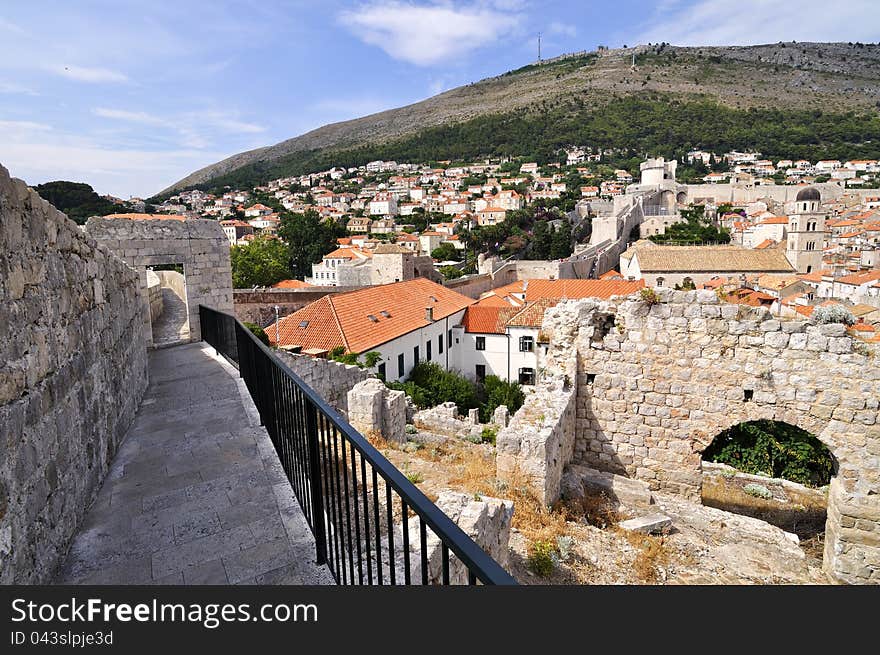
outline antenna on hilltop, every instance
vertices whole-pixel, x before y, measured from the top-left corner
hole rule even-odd
[[[542,62],[541,51],[541,33],[538,33],[537,37],[538,53],[538,62]]]

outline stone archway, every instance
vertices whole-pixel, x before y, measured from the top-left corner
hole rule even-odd
[[[551,337],[544,369],[565,371],[568,362],[579,361],[573,462],[645,481],[650,487],[698,500],[701,486],[701,454],[717,433],[736,424],[757,419],[784,421],[813,433],[826,445],[839,464],[829,489],[824,568],[831,577],[839,581],[880,583],[880,427],[877,408],[880,401],[880,369],[877,365],[878,348],[853,340],[841,324],[815,325],[797,320],[780,320],[764,308],[721,303],[713,291],[678,291],[655,287],[657,302],[647,302],[636,297],[609,302],[570,301],[546,312],[542,331]],[[614,328],[596,339],[592,316],[597,312],[615,315]]]
[[[180,296],[185,298],[190,341],[201,340],[198,306],[203,304],[224,312],[233,313],[231,265],[228,240],[217,220],[171,220],[158,218],[145,220],[92,217],[86,223],[86,233],[112,252],[140,274],[144,308],[145,332],[149,345],[153,345],[147,276],[147,268],[155,265],[180,264],[185,272],[186,292]]]

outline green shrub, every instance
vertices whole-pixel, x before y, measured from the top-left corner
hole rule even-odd
[[[548,541],[537,541],[532,544],[526,563],[528,569],[537,575],[544,577],[549,576],[553,571],[556,565],[556,548],[554,544]]]
[[[640,290],[640,296],[641,300],[650,306],[652,306],[661,303],[658,295],[654,289],[649,287],[646,287]]]
[[[243,325],[253,333],[255,337],[263,343],[268,346],[270,345],[269,337],[261,327],[253,323],[247,322],[243,322]]]
[[[497,427],[487,426],[482,429],[481,434],[481,442],[486,443],[490,443],[495,446],[497,434]]]
[[[364,356],[364,367],[368,368],[372,368],[376,366],[382,358],[382,356],[379,352],[373,351],[369,351]]]
[[[763,419],[739,424],[719,434],[702,455],[705,460],[727,464],[746,473],[767,475],[792,481],[813,487],[820,487],[828,484],[833,473],[834,465],[831,454],[818,438],[806,431],[785,423]]]
[[[483,385],[485,400],[481,407],[481,421],[485,423],[491,420],[492,414],[498,406],[505,405],[508,409],[511,416],[520,409],[524,401],[524,396],[521,386],[515,382],[507,382],[496,376],[490,375],[485,378]]]

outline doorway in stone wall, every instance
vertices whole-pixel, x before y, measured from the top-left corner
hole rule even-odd
[[[153,346],[162,347],[190,341],[190,321],[187,298],[186,272],[182,262],[176,262],[151,266],[147,268],[147,283],[150,300],[150,310]]]
[[[737,424],[719,433],[702,454],[702,501],[704,505],[760,519],[796,535],[805,554],[820,565],[823,559],[824,537],[827,515],[827,500],[828,486],[838,467],[836,459],[827,447],[817,436],[798,426],[780,421],[761,419]]]

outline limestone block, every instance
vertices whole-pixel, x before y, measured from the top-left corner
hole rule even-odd
[[[617,524],[621,529],[648,534],[663,534],[672,526],[672,519],[661,513],[656,513],[646,516],[627,520]]]

